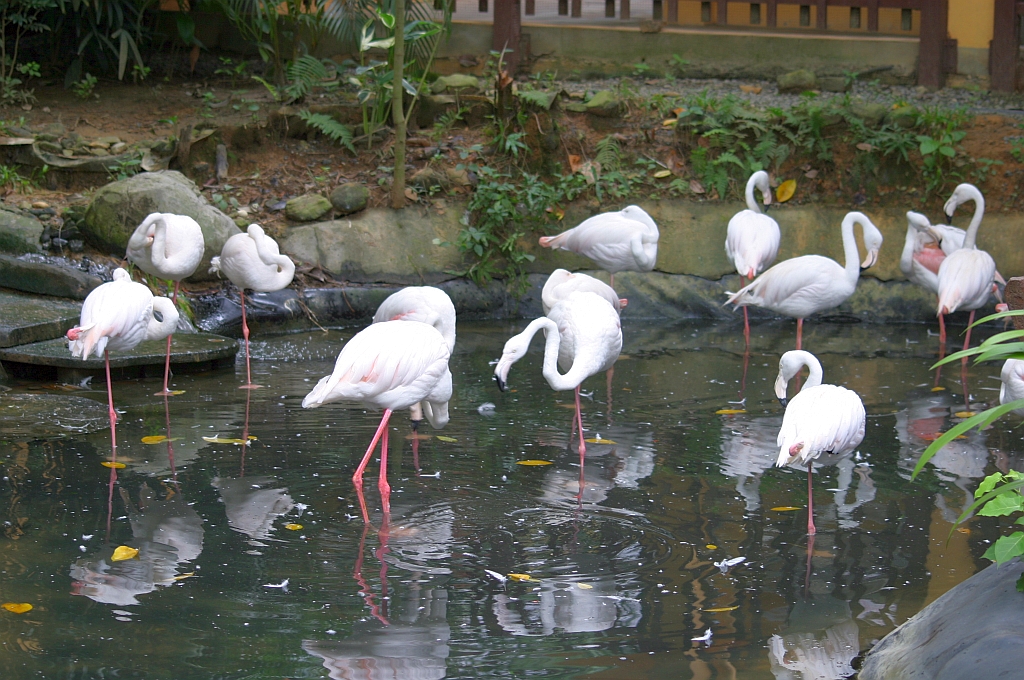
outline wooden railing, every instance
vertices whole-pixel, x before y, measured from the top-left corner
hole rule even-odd
[[[1017,84],[1017,75],[1020,47],[1020,17],[1024,15],[1024,2],[1017,0],[995,0],[994,11],[993,39],[990,45],[990,87],[995,90],[1006,91],[1015,91]]]

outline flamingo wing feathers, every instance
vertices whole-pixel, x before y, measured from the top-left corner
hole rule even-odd
[[[996,271],[995,262],[987,252],[973,249],[961,249],[946,258],[939,267],[938,282],[938,310],[942,313],[950,313],[959,309],[974,310],[984,305],[990,295]]]
[[[769,216],[749,210],[745,210],[736,214],[729,222],[725,247],[727,255],[741,275],[752,278],[769,266],[776,259],[781,239],[781,234],[777,222]]]
[[[828,258],[816,255],[808,255],[787,260],[775,265],[741,290],[732,294],[728,301],[738,306],[752,304],[789,314],[793,307],[801,308],[807,306],[817,307],[823,300],[830,299],[833,287],[843,280],[843,269],[836,263]]]
[[[866,415],[861,398],[854,391],[838,386],[826,384],[804,389],[792,399],[787,407],[777,441],[779,453],[776,465],[782,466],[795,462],[806,464],[823,453],[843,454],[854,450],[864,438]]]

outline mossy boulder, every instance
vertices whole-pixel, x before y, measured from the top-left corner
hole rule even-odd
[[[337,214],[342,216],[351,214],[357,212],[366,208],[369,198],[369,191],[364,185],[357,183],[345,183],[337,187],[331,192],[329,199]]]
[[[332,210],[331,201],[319,194],[306,194],[287,201],[285,208],[285,215],[290,220],[298,222],[310,222],[318,220]]]
[[[452,75],[438,77],[431,86],[431,92],[435,94],[440,94],[446,92],[479,92],[481,89],[480,81],[476,77],[465,74],[450,74]]]
[[[584,106],[586,111],[591,114],[600,117],[616,117],[620,115],[622,104],[618,97],[612,92],[608,90],[597,91]]]
[[[804,69],[800,69],[780,75],[777,79],[778,91],[781,93],[791,93],[798,94],[810,90],[818,89],[818,82],[814,72]]]
[[[0,203],[0,252],[19,254],[41,251],[40,238],[44,230],[42,223],[34,216],[5,204]]]

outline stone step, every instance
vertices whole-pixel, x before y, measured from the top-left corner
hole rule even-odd
[[[103,378],[105,370],[104,359],[91,356],[85,360],[73,357],[68,350],[68,341],[62,337],[38,342],[0,349],[0,361],[10,376],[43,380],[55,380],[59,382],[76,383],[87,377]],[[171,359],[172,373],[190,373],[207,371],[234,365],[234,358],[239,350],[238,342],[234,339],[207,333],[178,333],[173,336]],[[133,351],[110,353],[112,379],[135,379],[147,377],[162,377],[164,368],[166,340],[141,342]]]
[[[67,330],[73,327],[79,320],[81,303],[63,298],[34,296],[0,288],[0,348],[10,347],[63,337]]]

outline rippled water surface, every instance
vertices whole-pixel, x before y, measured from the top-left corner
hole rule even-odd
[[[0,610],[0,662],[4,678],[569,678],[837,678],[851,675],[855,657],[922,607],[988,563],[979,557],[999,532],[990,520],[977,520],[946,542],[951,526],[983,474],[1017,465],[1024,448],[1020,431],[1008,420],[953,444],[912,484],[908,473],[924,447],[965,409],[959,367],[944,374],[933,392],[936,340],[922,327],[810,324],[805,344],[824,364],[825,379],[859,391],[868,411],[867,435],[857,456],[825,462],[815,473],[816,538],[806,533],[806,477],[801,470],[772,468],[782,410],[771,393],[780,354],[794,342],[791,322],[763,327],[746,359],[737,326],[654,326],[624,321],[625,345],[609,392],[603,375],[586,381],[583,419],[588,442],[582,502],[577,501],[580,473],[575,445],[570,448],[571,392],[553,393],[540,375],[542,342],[510,372],[511,393],[498,393],[489,374],[505,340],[521,325],[462,325],[451,365],[456,384],[450,425],[414,441],[404,414],[391,422],[391,521],[381,515],[374,460],[367,471],[366,496],[372,524],[364,526],[350,476],[377,426],[379,414],[341,404],[303,411],[300,399],[326,373],[354,328],[258,339],[253,379],[267,387],[250,392],[237,389],[245,370],[176,378],[177,398],[153,397],[159,381],[117,383],[119,459],[127,464],[111,488],[104,385],[85,390],[26,382],[0,398],[1,537],[0,600],[34,605],[23,615]],[[983,366],[968,372],[969,408],[977,409],[997,399],[999,366]],[[140,549],[136,559],[112,562],[112,551],[121,544]],[[529,575],[530,580],[501,583],[485,572]]]

